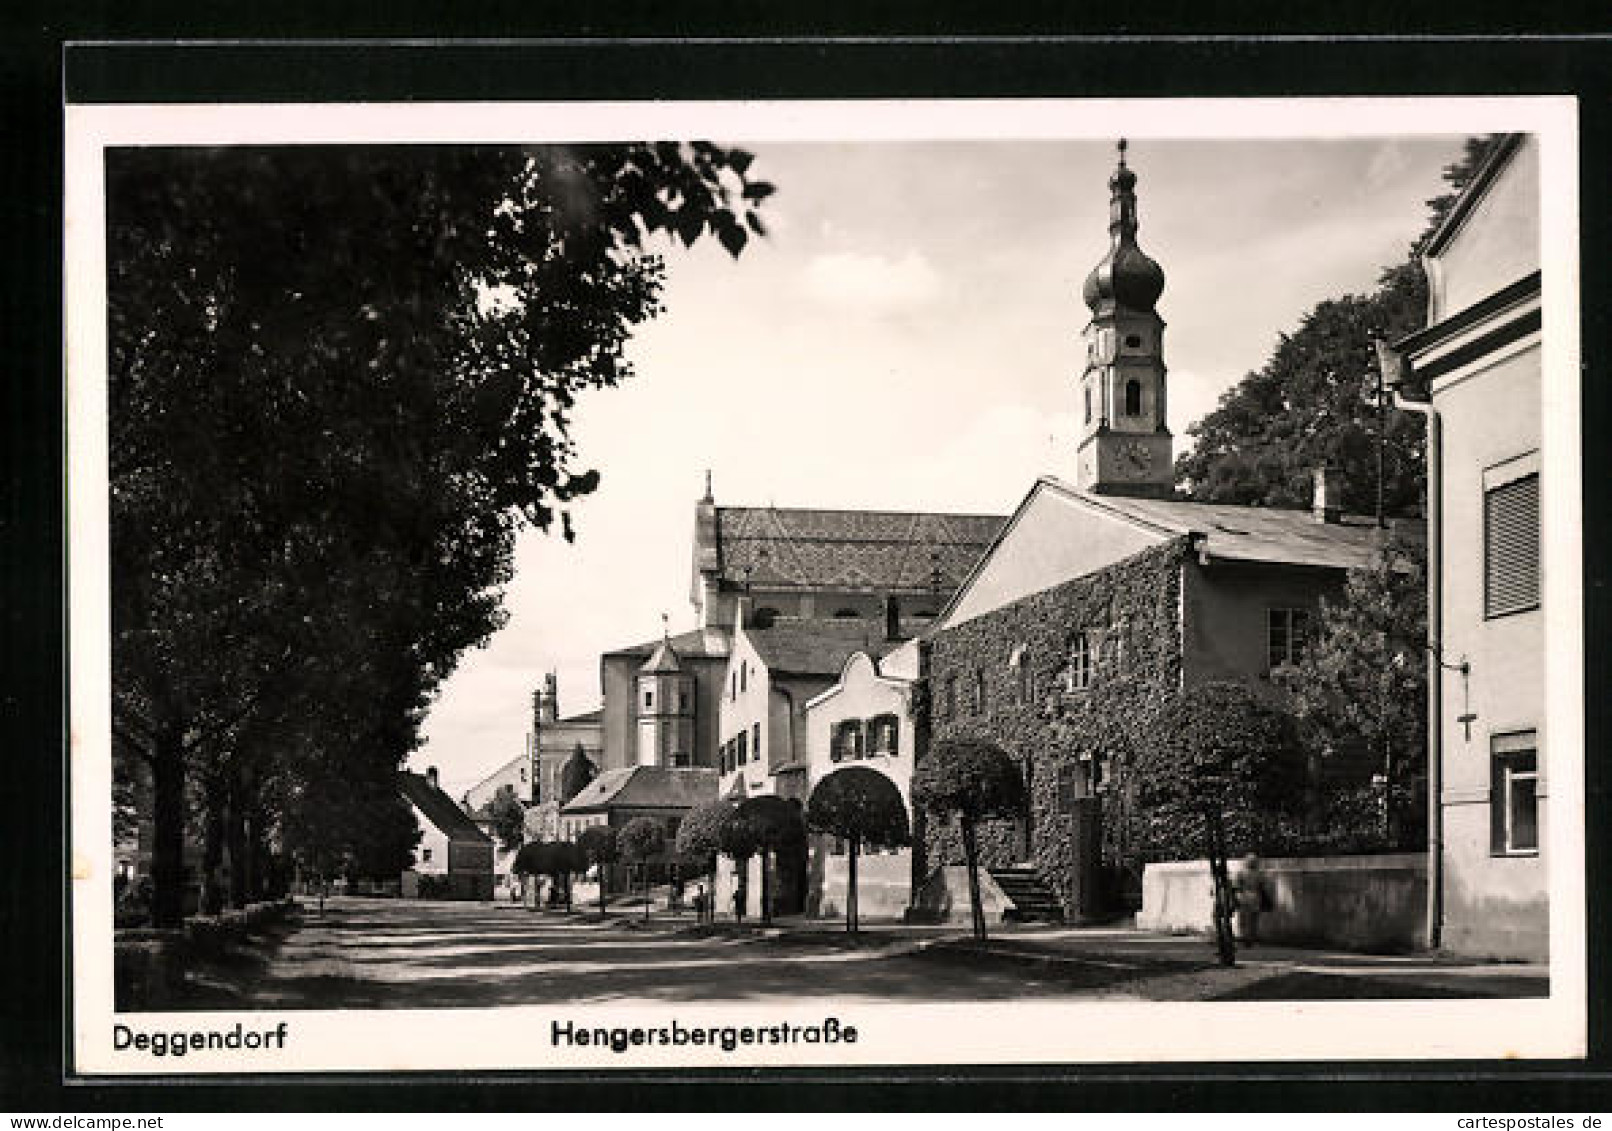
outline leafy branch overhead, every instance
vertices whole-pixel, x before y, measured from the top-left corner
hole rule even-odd
[[[267,147],[114,149],[107,160],[114,723],[120,757],[152,775],[157,812],[157,886],[165,920],[176,913],[186,780],[257,778],[267,828],[315,789],[339,801],[343,779],[383,784],[413,747],[426,705],[465,649],[482,644],[501,625],[517,530],[524,524],[574,535],[569,505],[599,485],[569,435],[577,397],[632,376],[624,348],[633,330],[659,312],[665,265],[649,246],[660,234],[690,245],[709,233],[734,255],[765,230],[759,211],[773,187],[750,176],[750,154],[702,142],[567,147]]]

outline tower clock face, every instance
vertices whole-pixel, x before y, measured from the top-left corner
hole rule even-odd
[[[1145,475],[1153,468],[1153,451],[1146,445],[1140,442],[1132,441],[1119,448],[1118,460],[1121,470],[1130,475],[1139,477]]]

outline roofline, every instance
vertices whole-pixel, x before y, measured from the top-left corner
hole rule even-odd
[[[753,506],[737,504],[715,506],[716,512],[746,510],[784,514],[855,515],[899,518],[934,517],[991,520],[999,521],[1005,516],[978,512],[955,512],[940,510],[897,510],[821,507],[797,507]]]
[[[1158,524],[1137,518],[1111,507],[1098,504],[1094,499],[1051,475],[1042,475],[1037,478],[996,536],[981,554],[945,604],[920,636],[926,639],[942,628],[951,614],[1012,530],[1016,528],[1031,502],[1043,488],[1055,491],[1073,502],[1091,504],[1097,509],[1113,517],[1122,519],[1150,532],[1170,537],[1180,537],[1185,532],[1163,527]]]
[[[1501,170],[1506,166],[1527,137],[1526,132],[1504,134],[1483,161],[1442,222],[1430,237],[1421,254],[1421,259],[1436,257],[1464,226],[1479,200],[1486,195]]]
[[[911,681],[898,677],[885,675],[881,670],[879,658],[866,650],[858,650],[847,657],[842,665],[839,677],[832,686],[808,700],[803,706],[807,711],[845,691],[845,676],[852,662],[859,656],[865,656],[869,661],[875,680],[888,685],[897,690]]]

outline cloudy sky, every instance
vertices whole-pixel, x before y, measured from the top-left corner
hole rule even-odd
[[[1111,141],[756,143],[754,174],[779,186],[765,213],[773,232],[734,261],[715,245],[668,250],[667,313],[635,335],[636,380],[582,400],[574,429],[585,461],[603,472],[600,490],[576,508],[577,542],[533,535],[522,540],[506,630],[465,659],[434,707],[412,766],[436,765],[454,797],[522,749],[530,693],[546,670],[557,670],[562,714],[597,706],[599,653],[658,636],[663,612],[676,632],[695,623],[688,595],[694,505],[710,468],[718,504],[1011,512],[1039,473],[1073,476],[1074,385],[1086,315],[1079,284],[1105,249]],[[1319,140],[1135,140],[1128,159],[1138,176],[1140,244],[1167,272],[1162,300],[1172,428],[1180,451],[1188,428],[1243,374],[1262,365],[1279,335],[1320,299],[1371,290],[1382,267],[1402,260],[1462,140],[1459,135]]]

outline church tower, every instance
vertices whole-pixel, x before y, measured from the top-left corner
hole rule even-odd
[[[1173,493],[1172,438],[1166,423],[1166,375],[1162,347],[1164,323],[1154,308],[1164,288],[1164,271],[1137,246],[1136,176],[1125,162],[1126,141],[1120,140],[1118,166],[1108,181],[1111,193],[1110,249],[1085,280],[1082,297],[1092,313],[1085,331],[1086,357],[1079,390],[1076,486],[1090,492],[1167,497]]]
[[[694,765],[694,681],[691,673],[685,670],[668,637],[663,637],[663,641],[637,673],[637,719],[638,727],[637,764],[645,766],[682,767]]]

